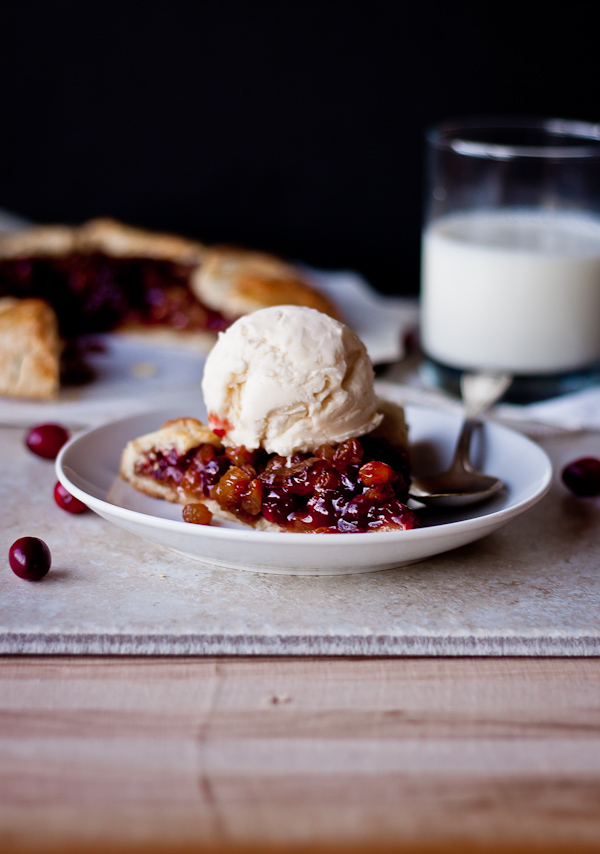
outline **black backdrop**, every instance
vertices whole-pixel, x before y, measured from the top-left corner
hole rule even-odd
[[[236,242],[271,250],[320,266],[359,269],[382,292],[416,293],[418,286],[423,131],[430,123],[445,118],[479,113],[549,115],[595,121],[598,117],[598,43],[592,3],[539,4],[393,3],[307,3],[199,2],[101,3],[4,3],[0,27],[0,62],[3,102],[0,142],[0,205],[34,220],[77,222],[104,213],[151,228],[176,230],[204,240]]]

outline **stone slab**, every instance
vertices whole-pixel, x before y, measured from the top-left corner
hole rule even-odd
[[[561,466],[575,457],[600,453],[600,437],[597,433],[551,436],[540,440],[556,467],[552,491],[535,507],[484,540],[411,566],[378,573],[336,577],[292,577],[255,574],[206,566],[141,540],[90,513],[73,517],[56,507],[51,496],[55,480],[53,464],[34,457],[24,448],[21,429],[0,427],[0,554],[0,654],[316,655],[354,656],[371,655],[522,655],[583,656],[600,654],[600,499],[575,499],[559,484]],[[49,544],[53,555],[53,569],[41,583],[28,583],[17,578],[8,567],[7,553],[11,542],[23,535],[39,536]]]

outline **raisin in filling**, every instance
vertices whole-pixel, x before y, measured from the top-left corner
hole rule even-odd
[[[182,330],[197,331],[206,330],[221,331],[229,324],[222,316],[202,305],[188,287],[192,266],[159,259],[113,257],[98,253],[75,253],[64,257],[35,257],[0,260],[0,296],[37,297],[49,302],[58,314],[61,335],[68,337],[93,332],[109,331],[119,325],[130,322],[152,325],[163,324]]]
[[[135,465],[136,474],[156,478],[189,496],[210,497],[244,522],[252,523],[260,513],[269,521],[289,531],[302,532],[364,532],[383,527],[409,529],[417,525],[415,514],[406,504],[410,479],[407,454],[383,439],[364,437],[345,441],[335,447],[323,445],[313,453],[296,453],[288,457],[266,454],[263,450],[251,451],[242,447],[227,449],[204,443],[181,457],[175,450],[165,453],[155,450]]]

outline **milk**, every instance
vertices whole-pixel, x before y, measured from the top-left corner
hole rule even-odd
[[[545,374],[565,372],[589,366],[600,358],[600,218],[576,212],[540,212],[535,210],[509,209],[448,215],[433,222],[424,233],[423,242],[421,308],[421,331],[423,348],[428,355],[446,365],[463,369],[495,369],[518,374]]]

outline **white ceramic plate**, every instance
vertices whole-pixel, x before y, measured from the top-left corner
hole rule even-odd
[[[165,420],[182,415],[206,416],[202,411],[173,412],[164,410],[130,417],[109,423],[75,437],[63,448],[56,462],[57,477],[69,491],[105,519],[149,541],[159,544],[193,559],[221,567],[292,575],[332,575],[376,571],[410,564],[479,539],[499,528],[537,502],[549,488],[552,473],[550,461],[542,449],[523,435],[493,423],[487,423],[474,450],[476,460],[487,473],[501,477],[507,485],[507,489],[488,502],[454,514],[426,511],[422,514],[423,527],[407,531],[360,534],[303,534],[260,532],[232,523],[216,521],[212,526],[200,526],[182,522],[180,506],[140,494],[118,477],[120,454],[127,441],[161,426]],[[430,466],[436,467],[449,462],[460,424],[455,415],[409,405],[406,410],[415,458],[428,459]]]

